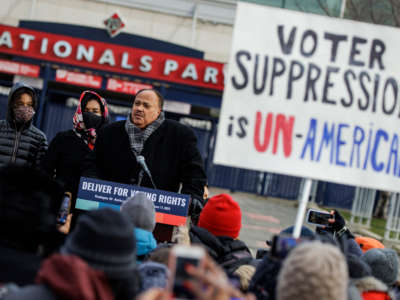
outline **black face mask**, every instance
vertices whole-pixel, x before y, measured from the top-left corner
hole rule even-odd
[[[88,112],[83,112],[83,120],[86,128],[89,129],[91,128],[98,129],[102,126],[103,122],[103,120],[102,116],[99,116],[95,114]]]

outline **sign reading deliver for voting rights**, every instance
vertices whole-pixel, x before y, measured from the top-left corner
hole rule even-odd
[[[84,210],[92,210],[107,207],[119,210],[121,205],[128,197],[132,197],[138,192],[145,192],[150,202],[153,201],[156,212],[156,222],[166,224],[179,226],[185,224],[188,212],[190,195],[179,194],[161,190],[157,190],[143,187],[118,183],[90,178],[81,177],[76,204],[76,208]]]
[[[218,164],[298,176],[396,192],[400,192],[400,108],[399,91],[400,69],[399,57],[400,49],[400,29],[352,21],[239,2],[234,29],[232,46],[218,130],[216,152],[214,162]]]

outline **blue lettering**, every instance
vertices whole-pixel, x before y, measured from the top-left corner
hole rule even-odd
[[[308,146],[310,149],[310,157],[312,162],[314,159],[314,148],[315,144],[316,132],[317,120],[315,119],[311,119],[306,141],[305,142],[302,151],[301,155],[301,159],[304,159],[304,157],[306,153]]]
[[[382,162],[378,164],[376,156],[377,156],[377,152],[380,140],[383,137],[386,142],[388,139],[388,135],[384,130],[380,129],[376,132],[375,141],[371,156],[371,162],[372,166],[375,171],[380,172],[384,167],[384,163]]]
[[[356,152],[357,162],[357,168],[360,168],[360,146],[363,141],[365,136],[364,131],[361,127],[357,126],[355,126],[355,128],[353,132],[353,143],[350,160],[350,167],[354,166],[353,165],[354,151],[358,151]],[[357,134],[360,133],[360,136]]]
[[[371,144],[371,140],[372,130],[370,127],[368,138],[368,143],[367,150],[364,162],[363,169],[365,170],[367,166],[367,164],[369,157],[370,150]],[[371,125],[372,127],[372,124]]]
[[[319,161],[321,156],[322,150],[324,146],[329,147],[330,145],[330,161],[331,165],[333,163],[334,151],[335,150],[334,146],[334,140],[335,124],[332,124],[331,128],[329,130],[328,124],[324,123],[322,138],[316,160]]]
[[[346,144],[346,141],[342,139],[341,138],[342,130],[343,128],[347,128],[350,126],[347,124],[340,123],[338,127],[337,137],[336,150],[336,165],[345,166],[346,166],[346,163],[344,161],[340,161],[340,147],[341,147]]]
[[[397,134],[394,134],[393,137],[391,144],[390,151],[387,168],[386,167],[386,171],[387,175],[390,171],[391,166],[392,162],[392,158],[394,159],[393,168],[393,175],[398,176],[398,156],[397,158],[398,152],[398,138]]]

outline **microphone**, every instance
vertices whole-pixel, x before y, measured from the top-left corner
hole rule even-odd
[[[146,164],[144,156],[140,155],[136,156],[137,161],[139,164],[149,177],[154,188],[154,189],[158,189],[157,188],[153,180],[151,173]]]

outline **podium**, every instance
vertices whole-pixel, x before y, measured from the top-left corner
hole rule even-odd
[[[76,201],[75,210],[88,210],[99,209],[104,207],[108,207],[113,209],[120,210],[120,205],[128,198],[134,196],[137,192],[141,192],[145,193],[149,201],[153,201],[156,213],[155,216],[156,225],[153,234],[157,242],[169,242],[172,238],[174,227],[186,224],[190,200],[190,196],[185,194],[179,194],[167,191],[125,184],[91,178],[81,177],[78,193]]]

